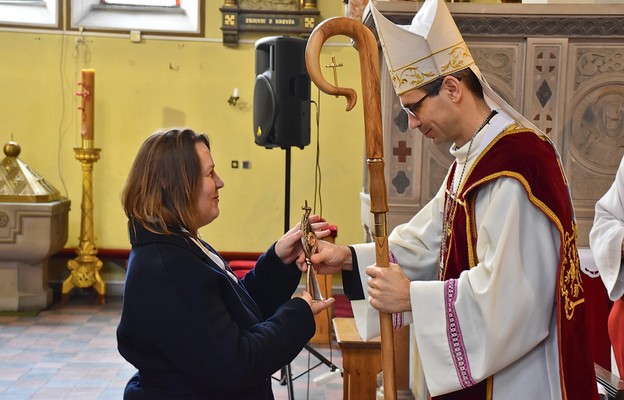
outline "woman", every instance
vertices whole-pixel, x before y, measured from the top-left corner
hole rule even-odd
[[[128,219],[131,246],[121,319],[117,330],[118,348],[121,355],[139,370],[126,385],[124,399],[272,399],[271,374],[292,361],[315,333],[314,315],[330,306],[333,300],[315,303],[306,291],[299,297],[291,298],[301,278],[296,262],[301,253],[301,232],[298,226],[290,230],[262,255],[255,266],[242,280],[238,280],[218,253],[199,237],[198,229],[214,220],[219,214],[219,190],[225,185],[215,171],[207,137],[187,129],[154,132],[139,149],[121,198]],[[320,238],[329,234],[326,225],[315,216],[312,220]]]

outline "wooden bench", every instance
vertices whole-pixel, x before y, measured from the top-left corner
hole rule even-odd
[[[353,318],[333,318],[333,326],[337,342],[342,352],[343,370],[343,399],[360,400],[376,400],[377,384],[377,374],[382,370],[381,359],[381,346],[379,337],[369,341],[363,341],[359,335]]]

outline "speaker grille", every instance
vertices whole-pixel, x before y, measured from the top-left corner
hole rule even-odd
[[[259,75],[256,79],[254,90],[254,101],[253,114],[255,130],[255,143],[262,146],[269,147],[274,147],[276,146],[270,136],[274,129],[274,124],[276,109],[276,102],[275,95],[272,88],[270,80],[266,75]]]
[[[254,140],[256,144],[269,148],[278,147],[286,148],[293,146],[302,148],[310,143],[310,79],[305,66],[305,47],[307,43],[306,39],[284,36],[275,36],[261,39],[256,42],[256,81],[254,91]]]

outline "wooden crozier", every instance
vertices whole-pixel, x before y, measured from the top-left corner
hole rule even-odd
[[[376,247],[376,264],[380,267],[389,267],[386,215],[388,210],[384,170],[383,147],[383,135],[381,122],[379,58],[377,43],[372,32],[360,22],[346,17],[334,17],[324,21],[314,29],[308,41],[305,54],[306,66],[311,79],[320,90],[329,95],[344,96],[347,100],[346,110],[350,111],[356,104],[357,96],[353,89],[334,86],[326,81],[322,74],[320,64],[320,53],[323,45],[328,38],[339,35],[343,35],[353,39],[359,55],[363,96],[366,144],[366,150],[371,202],[371,211],[374,215],[374,235]],[[384,400],[397,399],[393,329],[391,314],[380,313]]]

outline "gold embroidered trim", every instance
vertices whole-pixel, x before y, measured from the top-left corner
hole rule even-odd
[[[576,243],[576,225],[573,225],[573,233],[565,232],[565,243],[563,255],[563,264],[567,262],[569,266],[567,269],[563,269],[560,275],[560,288],[564,303],[564,307],[566,318],[570,321],[573,317],[575,307],[584,302],[582,280],[580,269],[580,263]]]
[[[455,72],[468,67],[475,63],[465,42],[462,41],[456,44],[429,55],[404,66],[395,69],[390,66],[390,74],[398,96],[408,91],[422,86],[442,76],[448,75]],[[429,65],[432,59],[433,67],[439,69],[426,71],[422,70],[423,65]],[[449,60],[440,67],[436,59]]]
[[[448,53],[449,57],[449,62],[441,67],[441,72],[444,73],[448,70],[452,70],[454,71],[459,69],[464,68],[468,65],[473,63],[471,55],[464,41],[458,45],[450,49]]]
[[[491,376],[487,378],[486,395],[486,400],[492,400],[493,392],[493,376]]]
[[[398,89],[407,83],[408,87],[402,90],[402,94],[406,91],[420,87],[429,82],[435,80],[439,75],[435,72],[420,72],[420,67],[409,67],[398,72],[400,73],[391,72],[391,77],[394,86]]]
[[[462,203],[466,217],[466,228],[468,255],[468,264],[471,268],[475,267],[479,263],[475,254],[476,244],[475,238],[477,237],[476,230],[476,224],[472,221],[477,221],[473,214],[475,208],[474,203],[474,196],[469,207]]]

